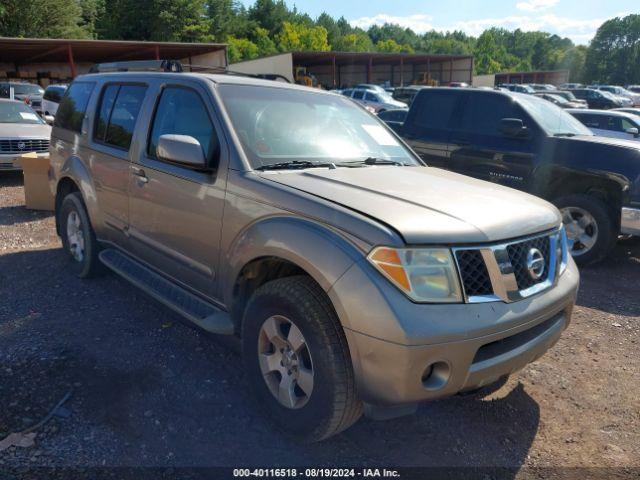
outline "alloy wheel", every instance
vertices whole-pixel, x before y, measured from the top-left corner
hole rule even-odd
[[[301,408],[308,402],[312,393],[314,384],[314,371],[309,348],[306,341],[299,328],[290,320],[283,316],[277,315],[268,318],[261,327],[258,340],[258,355],[260,367],[263,377],[270,391],[280,404],[291,409]]]
[[[68,215],[66,224],[68,248],[70,253],[75,260],[79,262],[82,262],[84,258],[85,244],[84,234],[80,216],[77,211],[71,211]]]
[[[594,246],[598,239],[598,226],[594,217],[586,210],[579,207],[566,207],[561,209],[561,212],[567,235],[570,253],[575,257],[582,255],[590,251]]]

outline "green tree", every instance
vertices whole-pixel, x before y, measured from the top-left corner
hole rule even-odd
[[[2,0],[0,11],[0,36],[12,37],[63,38],[89,38],[93,32],[83,26],[83,10],[78,0]]]
[[[284,22],[281,31],[276,36],[276,45],[280,51],[328,51],[330,47],[327,40],[327,30],[320,26],[310,27],[300,24],[295,24],[288,22]]]
[[[274,35],[280,31],[284,22],[291,20],[291,14],[284,0],[256,0],[254,4],[248,10],[249,19],[255,22],[263,28],[269,31],[269,35]]]
[[[261,27],[256,27],[252,35],[251,40],[255,43],[258,48],[259,56],[265,56],[272,55],[278,52],[275,43],[270,37],[267,30]]]
[[[253,59],[259,57],[259,50],[256,44],[245,38],[237,38],[233,36],[227,37],[229,63],[235,63],[240,61]]]
[[[635,83],[640,82],[640,15],[633,14],[622,18],[614,18],[603,23],[598,30],[587,51],[585,67],[585,76],[587,81],[594,81],[618,84]]]
[[[204,0],[105,0],[105,13],[98,19],[97,26],[101,38],[129,40],[181,41],[195,41],[210,40],[210,20],[206,16]]]
[[[398,44],[395,40],[391,39],[377,41],[375,47],[378,52],[389,53],[414,53],[413,49],[410,45],[406,44]]]
[[[356,31],[339,37],[331,44],[333,51],[348,52],[371,52],[375,50],[373,43],[368,35],[363,31]]]
[[[478,74],[491,74],[500,72],[503,68],[501,63],[496,60],[503,53],[496,43],[494,34],[489,31],[485,31],[480,36],[477,41],[474,53],[475,61],[475,67]]]
[[[584,82],[585,66],[587,51],[587,46],[582,46],[577,46],[564,51],[555,68],[560,69],[566,69],[570,71],[570,76],[569,81],[574,82]]]
[[[321,26],[327,30],[327,40],[331,47],[335,50],[335,45],[339,39],[343,34],[336,20],[327,13],[323,12],[316,20],[316,25]]]
[[[206,0],[205,5],[206,15],[209,21],[209,32],[212,40],[223,43],[230,34],[236,37],[248,37],[258,25],[255,21],[250,20],[247,10],[243,5],[235,0]]]

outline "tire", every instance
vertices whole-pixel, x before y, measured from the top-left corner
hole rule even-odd
[[[311,278],[304,276],[294,276],[271,281],[258,288],[249,300],[244,316],[242,327],[242,343],[243,359],[248,378],[258,403],[283,432],[305,443],[320,441],[348,428],[362,416],[362,404],[357,395],[353,369],[345,336],[336,314],[326,294]],[[301,345],[295,339],[294,328],[298,328],[305,343],[301,348],[295,348],[297,365],[286,365],[287,352],[278,354],[278,347],[282,341],[268,336],[269,326],[273,324],[284,340],[292,340],[290,346]],[[285,378],[291,378],[286,371],[289,366],[297,380],[292,381],[293,394],[285,395],[287,406],[276,397]],[[263,373],[263,365],[275,365],[268,362],[260,362],[260,356],[266,359],[267,354],[281,359],[279,370]],[[302,371],[312,372],[312,388],[302,380]]]
[[[560,210],[562,214],[573,258],[579,266],[584,266],[601,260],[607,256],[614,246],[617,238],[617,230],[613,219],[605,203],[593,196],[584,194],[575,194],[566,196],[556,199],[555,204]],[[583,227],[581,223],[590,222],[585,231],[587,237],[595,238],[595,242],[591,245],[587,241],[588,248],[583,248],[578,235]]]
[[[80,192],[72,192],[64,198],[58,213],[63,247],[70,260],[71,267],[75,275],[81,278],[88,278],[101,273],[101,264],[98,258],[99,247],[82,198]]]

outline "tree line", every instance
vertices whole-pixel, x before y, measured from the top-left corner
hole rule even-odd
[[[598,30],[589,46],[576,45],[568,38],[540,31],[527,32],[493,27],[474,37],[460,31],[446,32],[431,31],[421,34],[394,24],[374,25],[366,30],[352,26],[343,16],[337,19],[326,13],[314,18],[286,5],[285,0],[257,0],[248,9],[236,0],[4,0],[0,6],[0,37],[80,38],[194,42],[223,42],[229,44],[229,59],[231,63],[292,50],[448,54],[466,54],[475,56],[475,74],[485,74],[512,71],[567,69],[571,70],[571,82],[640,83],[640,14],[607,20]]]

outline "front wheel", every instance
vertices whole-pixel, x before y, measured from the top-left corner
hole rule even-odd
[[[310,278],[303,275],[273,280],[258,288],[249,301],[243,320],[242,331],[243,358],[249,381],[258,401],[281,430],[304,441],[310,442],[323,440],[351,426],[362,415],[362,405],[357,396],[353,371],[345,335],[326,293]]]
[[[589,195],[577,194],[559,198],[554,202],[561,212],[568,239],[570,252],[578,265],[583,266],[603,259],[613,247],[617,236],[613,220],[605,204],[599,199]]]
[[[83,201],[79,192],[74,192],[67,195],[63,200],[58,214],[61,228],[63,248],[69,256],[74,273],[81,278],[92,277],[102,269],[98,257],[99,247]]]

